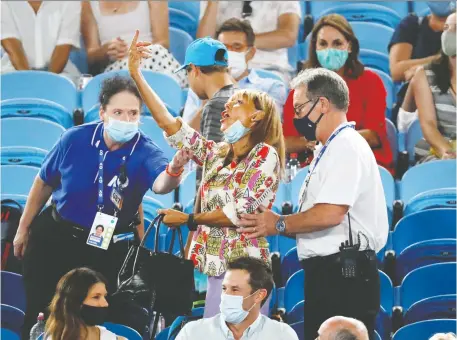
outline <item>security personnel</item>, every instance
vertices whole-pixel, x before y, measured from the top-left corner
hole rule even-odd
[[[349,101],[349,95],[346,83],[337,73],[320,68],[303,71],[293,80],[295,117],[294,122],[298,132],[310,141],[318,140],[322,145],[317,151],[301,190],[299,201],[299,213],[282,217],[261,207],[262,214],[243,216],[238,231],[247,234],[249,238],[277,234],[296,237],[298,255],[305,273],[305,320],[304,325],[305,339],[315,339],[320,325],[329,318],[336,315],[354,318],[363,322],[373,339],[375,321],[380,305],[380,286],[376,255],[386,244],[388,233],[388,225],[386,203],[378,167],[371,148],[362,136],[346,118]]]
[[[28,339],[30,330],[39,312],[45,312],[53,296],[58,280],[71,269],[87,266],[103,274],[107,278],[111,292],[116,288],[117,274],[125,258],[128,246],[126,242],[114,243],[110,241],[114,235],[133,231],[134,220],[144,195],[150,188],[160,194],[168,193],[179,185],[183,166],[189,159],[184,153],[177,154],[169,164],[163,153],[149,138],[139,131],[139,124],[142,101],[135,84],[129,79],[117,76],[108,79],[103,83],[100,95],[100,122],[87,124],[72,128],[65,132],[46,158],[39,173],[32,186],[14,242],[15,255],[23,258],[23,273],[27,304],[22,339]],[[100,224],[105,227],[102,243],[90,242],[90,236]],[[39,213],[52,194],[52,206]]]

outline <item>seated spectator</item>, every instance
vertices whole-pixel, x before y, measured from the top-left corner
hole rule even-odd
[[[319,337],[315,340],[369,340],[368,332],[365,326],[361,321],[351,318],[339,316],[335,316],[327,320],[323,323],[318,331]]]
[[[435,60],[441,48],[441,42],[440,38],[442,33],[446,17],[455,11],[455,1],[429,1],[428,4],[432,13],[425,17],[419,17],[415,14],[411,14],[403,19],[395,30],[388,48],[389,52],[391,76],[394,81],[409,81],[413,76],[417,67],[427,64]]]
[[[106,300],[107,293],[106,286],[106,281],[102,275],[88,268],[78,268],[72,270],[62,277],[58,283],[56,292],[50,306],[50,315],[46,323],[45,340],[89,339],[112,340],[114,339],[123,340],[126,338],[117,336],[100,325],[104,323],[108,315],[108,303]]]
[[[222,291],[220,309],[221,313],[211,318],[203,319],[186,324],[175,340],[206,339],[216,340],[229,339],[246,339],[279,340],[298,340],[297,334],[289,325],[275,321],[261,314],[260,309],[267,299],[273,288],[273,275],[269,266],[261,260],[253,257],[242,257],[228,263],[226,275],[222,283]]]
[[[166,73],[175,78],[182,87],[187,87],[187,78],[181,73],[176,74],[172,72],[181,67],[179,63],[167,49],[169,45],[168,20],[168,2],[154,1],[82,1],[82,21],[81,30],[87,50],[88,58],[92,73],[97,73],[123,69],[127,70],[127,58],[128,46],[133,32],[138,29],[142,32],[141,41],[154,42],[149,48],[154,56],[141,64],[142,68],[156,72]]]
[[[456,334],[452,333],[436,333],[438,334],[434,334],[429,340],[456,340],[457,338]]]
[[[347,20],[341,15],[331,14],[321,18],[315,25],[312,31],[308,54],[309,58],[304,64],[304,69],[322,67],[336,72],[345,80],[349,89],[350,102],[347,117],[348,121],[355,121],[357,130],[366,140],[372,149],[378,164],[393,172],[393,157],[387,137],[385,121],[386,99],[387,94],[381,79],[375,72],[365,69],[363,64],[358,60],[359,50],[359,42]],[[293,90],[289,95],[284,108],[284,122],[283,126],[286,139],[287,152],[297,152],[307,150],[310,146],[304,138],[300,136],[293,126],[294,109],[292,100]]]
[[[1,16],[2,22],[1,43],[5,52],[2,57],[2,73],[24,70],[45,70],[67,76],[76,83],[80,74],[77,68],[69,59],[70,52],[73,47],[79,48],[79,32],[81,8],[81,3],[76,1],[1,1]]]
[[[197,33],[197,37],[211,36],[215,36],[217,29],[226,21],[231,18],[245,19],[250,22],[255,33],[255,45],[257,49],[257,53],[249,65],[252,68],[264,69],[276,72],[288,83],[290,79],[290,72],[293,71],[288,61],[288,57],[287,48],[294,46],[297,39],[301,14],[300,5],[298,1],[201,1],[200,22]]]
[[[455,146],[456,136],[456,22],[456,14],[454,13],[448,17],[442,37],[442,52],[440,58],[436,61],[418,70],[410,82],[410,86],[418,114],[424,138],[416,146],[416,159],[420,163],[426,162],[432,160],[441,159],[456,158],[456,152]]]
[[[228,51],[228,63],[232,76],[238,83],[238,87],[242,89],[255,89],[263,91],[270,95],[275,101],[281,114],[282,114],[283,106],[287,97],[286,88],[283,82],[275,79],[270,79],[260,78],[254,70],[248,68],[248,63],[252,60],[256,53],[256,49],[254,45],[255,35],[249,22],[240,20],[233,17],[221,25],[216,34],[216,38],[224,44]],[[193,91],[190,89],[184,110],[183,118],[187,123],[192,119],[202,105],[202,103]]]

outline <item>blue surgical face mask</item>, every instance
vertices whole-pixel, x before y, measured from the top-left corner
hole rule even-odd
[[[242,308],[243,300],[250,297],[259,291],[255,291],[255,292],[248,296],[244,298],[242,296],[230,295],[223,293],[221,296],[220,310],[224,321],[233,324],[238,324],[245,320],[249,313],[255,305],[256,303],[247,311]]]
[[[336,71],[342,68],[345,64],[348,58],[349,54],[347,50],[344,50],[329,48],[322,50],[317,50],[316,52],[318,60],[321,66],[332,71]]]
[[[428,1],[427,4],[433,14],[439,17],[443,17],[444,18],[448,16],[452,13],[454,12],[456,5],[455,6],[455,1]]]
[[[251,129],[246,127],[242,124],[240,120],[238,120],[234,123],[228,128],[223,132],[225,141],[228,143],[233,144],[240,140],[244,136],[251,131]]]
[[[131,140],[138,132],[139,127],[138,126],[138,122],[127,122],[119,120],[114,119],[109,117],[107,122],[104,126],[106,131],[108,135],[114,142],[121,143],[125,143]]]

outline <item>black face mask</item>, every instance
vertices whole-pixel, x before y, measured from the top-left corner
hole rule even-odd
[[[96,307],[83,304],[81,310],[81,318],[87,326],[103,325],[105,322],[107,318],[108,314],[108,307]]]
[[[315,141],[316,139],[316,131],[317,125],[323,116],[322,112],[319,118],[318,118],[316,122],[313,122],[308,118],[311,113],[319,101],[319,99],[318,98],[306,115],[302,118],[294,118],[293,122],[295,127],[299,134],[303,136],[309,141]]]

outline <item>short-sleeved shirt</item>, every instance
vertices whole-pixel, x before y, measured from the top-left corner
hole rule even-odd
[[[31,68],[40,69],[47,67],[51,59],[52,54],[56,46],[61,45],[71,45],[79,49],[80,33],[81,1],[43,1],[37,13],[36,14],[27,1],[1,1],[1,14],[2,24],[1,39],[15,38],[21,41],[23,47],[28,61]],[[7,53],[2,56],[2,73],[14,69]],[[69,60],[63,72],[78,73],[76,68]]]
[[[398,43],[410,43],[413,47],[411,59],[420,59],[435,55],[441,50],[441,36],[442,32],[437,32],[431,29],[429,25],[429,17],[418,17],[415,15],[410,15],[402,19],[402,20],[395,30],[389,45],[389,51],[392,46]]]
[[[241,213],[255,213],[260,205],[271,208],[275,199],[279,184],[280,170],[280,163],[277,151],[271,146],[264,143],[257,144],[244,159],[237,163],[223,164],[231,146],[226,142],[217,143],[207,139],[183,122],[180,130],[173,135],[167,137],[169,144],[176,149],[185,149],[193,152],[193,161],[203,168],[204,174],[202,181],[200,194],[202,213],[221,209],[235,227],[239,222]],[[245,235],[238,233],[232,226],[218,227],[200,225],[194,234],[190,249],[190,257],[197,269],[209,276],[221,276],[226,270],[227,262],[243,256],[248,256],[260,258],[266,262],[270,261],[268,243],[264,237],[248,240]]]
[[[276,79],[266,78],[261,78],[254,70],[250,70],[249,75],[246,77],[238,81],[237,87],[241,89],[253,89],[265,92],[274,99],[282,117],[283,107],[287,97],[287,90],[284,82]],[[184,121],[189,122],[197,112],[201,105],[201,101],[195,93],[191,90],[189,90],[186,102],[184,109],[183,118]]]
[[[286,14],[294,14],[301,18],[301,11],[299,1],[251,1],[252,13],[250,17],[243,18],[249,21],[255,34],[265,33],[274,31],[278,29],[278,20],[281,15]],[[268,69],[275,69],[285,71],[291,71],[288,61],[288,55],[287,48],[272,50],[264,50],[258,49],[252,61],[248,65],[253,68]],[[227,20],[233,18],[242,19],[243,1],[218,1],[219,4],[216,22],[217,27],[221,26]],[[207,5],[207,1],[201,1],[200,20],[203,16]]]
[[[300,191],[299,204],[301,211],[307,211],[317,204],[328,204],[349,206],[349,212],[351,220],[351,228],[354,236],[360,231],[367,237],[370,248],[378,252],[385,246],[389,229],[385,197],[378,166],[370,146],[358,132],[351,128],[345,128],[331,141],[316,167],[310,175],[307,191],[305,181]],[[297,246],[298,256],[301,260],[317,256],[325,256],[337,253],[342,242],[348,240],[349,230],[348,214],[346,215],[342,223],[334,227],[319,231],[297,235]],[[366,242],[364,236],[361,237],[362,245],[361,250],[365,249]],[[313,169],[316,157],[310,165],[309,169]]]
[[[57,210],[62,218],[89,229],[92,225],[97,211],[98,187],[99,150],[104,151],[103,174],[103,212],[107,214],[114,214],[115,207],[110,198],[113,187],[118,188],[118,179],[123,157],[126,157],[126,165],[127,185],[123,191],[124,199],[122,209],[118,215],[119,219],[116,228],[125,227],[132,221],[145,194],[152,187],[155,180],[166,168],[168,161],[161,150],[153,143],[151,139],[140,132],[133,138],[119,149],[109,152],[103,137],[103,123],[97,122],[72,128],[66,131],[44,160],[39,176],[45,183],[53,188],[52,198],[56,205]]]

